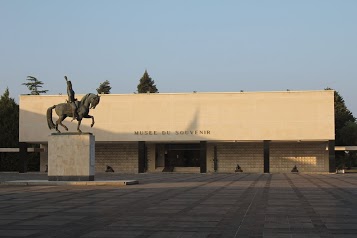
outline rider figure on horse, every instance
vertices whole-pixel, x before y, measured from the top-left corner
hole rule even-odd
[[[73,118],[72,121],[78,118],[77,107],[76,103],[77,99],[75,97],[75,92],[73,90],[71,81],[68,80],[66,75],[65,77],[64,75],[65,81],[66,79],[67,85],[68,103],[70,103],[72,111]]]

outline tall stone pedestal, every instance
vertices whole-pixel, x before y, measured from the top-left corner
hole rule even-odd
[[[95,169],[95,137],[90,133],[54,133],[49,136],[48,145],[48,181],[94,181]]]

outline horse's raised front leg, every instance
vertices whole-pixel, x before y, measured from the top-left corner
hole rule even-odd
[[[91,127],[93,127],[95,123],[94,118],[94,116],[87,115],[90,116],[92,119]]]
[[[94,116],[88,115],[86,115],[82,117],[87,118],[91,118],[92,120],[91,128],[92,126],[93,128],[94,123],[95,125]]]

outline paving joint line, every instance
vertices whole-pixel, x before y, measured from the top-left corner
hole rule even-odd
[[[296,186],[287,174],[284,174],[284,175],[292,189],[296,195],[304,209],[307,215],[308,214],[313,214],[316,219],[312,219],[311,215],[309,215],[310,219],[311,220],[314,227],[318,232],[319,230],[319,235],[329,237],[333,237],[329,230],[326,226],[322,221],[319,215],[315,211],[310,204],[307,199]],[[303,178],[305,178],[303,176],[299,175]]]

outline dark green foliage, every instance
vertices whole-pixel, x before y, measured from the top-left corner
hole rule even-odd
[[[334,96],[334,100],[335,120],[335,141],[336,145],[346,145],[344,140],[343,142],[343,140],[344,135],[340,133],[346,130],[341,130],[350,122],[355,122],[355,118],[350,110],[346,107],[345,102],[341,95],[336,91],[335,90]],[[332,90],[331,88],[327,88],[324,90]]]
[[[38,95],[42,93],[45,93],[49,90],[39,90],[39,88],[42,88],[43,82],[38,80],[36,77],[31,76],[27,76],[27,78],[26,80],[30,81],[29,82],[21,84],[27,86],[28,88],[31,92],[30,94],[33,95]]]
[[[155,84],[154,80],[152,80],[146,70],[145,71],[141,79],[140,78],[140,83],[138,84],[137,89],[138,93],[149,93],[147,92],[154,93],[158,93],[158,90]]]
[[[356,146],[357,144],[357,124],[356,122],[348,121],[345,125],[339,132],[341,142],[345,145],[352,146]],[[336,156],[337,166],[340,168],[348,167],[349,168],[353,167],[357,165],[356,161],[357,153],[356,151],[350,151],[346,153],[341,151],[336,151]]]
[[[348,121],[344,127],[339,131],[340,137],[341,135],[341,140],[344,145],[352,145],[356,146],[357,144],[357,124],[356,122]]]
[[[19,133],[18,129],[19,117],[19,107],[14,100],[14,99],[9,97],[9,92],[8,87],[3,94],[0,99],[0,148],[18,148],[18,137]],[[13,171],[17,169],[18,159],[18,153],[0,153],[0,171]]]
[[[9,97],[9,92],[8,87],[3,94],[0,99],[0,147],[18,147],[18,139],[19,133],[18,129],[19,115],[19,107],[14,100],[14,99]]]
[[[353,115],[351,111],[346,107],[345,102],[341,95],[335,90],[334,97],[335,123],[335,144],[338,145],[350,146],[357,145],[357,128],[356,119]],[[336,164],[338,168],[342,168],[346,167],[356,166],[356,151],[350,151],[348,154],[343,151],[336,151]],[[327,88],[324,90],[332,90],[331,88]]]
[[[19,107],[13,98],[9,98],[9,92],[8,87],[3,94],[0,99],[0,148],[18,148],[19,146],[18,142],[19,132]],[[0,155],[0,171],[18,171],[19,155],[18,153],[2,152]],[[39,171],[39,153],[29,153],[27,158],[28,160],[28,171]]]
[[[99,95],[100,94],[110,94],[111,86],[110,87],[110,82],[107,80],[105,81],[104,82],[100,84],[99,88],[96,89]]]

